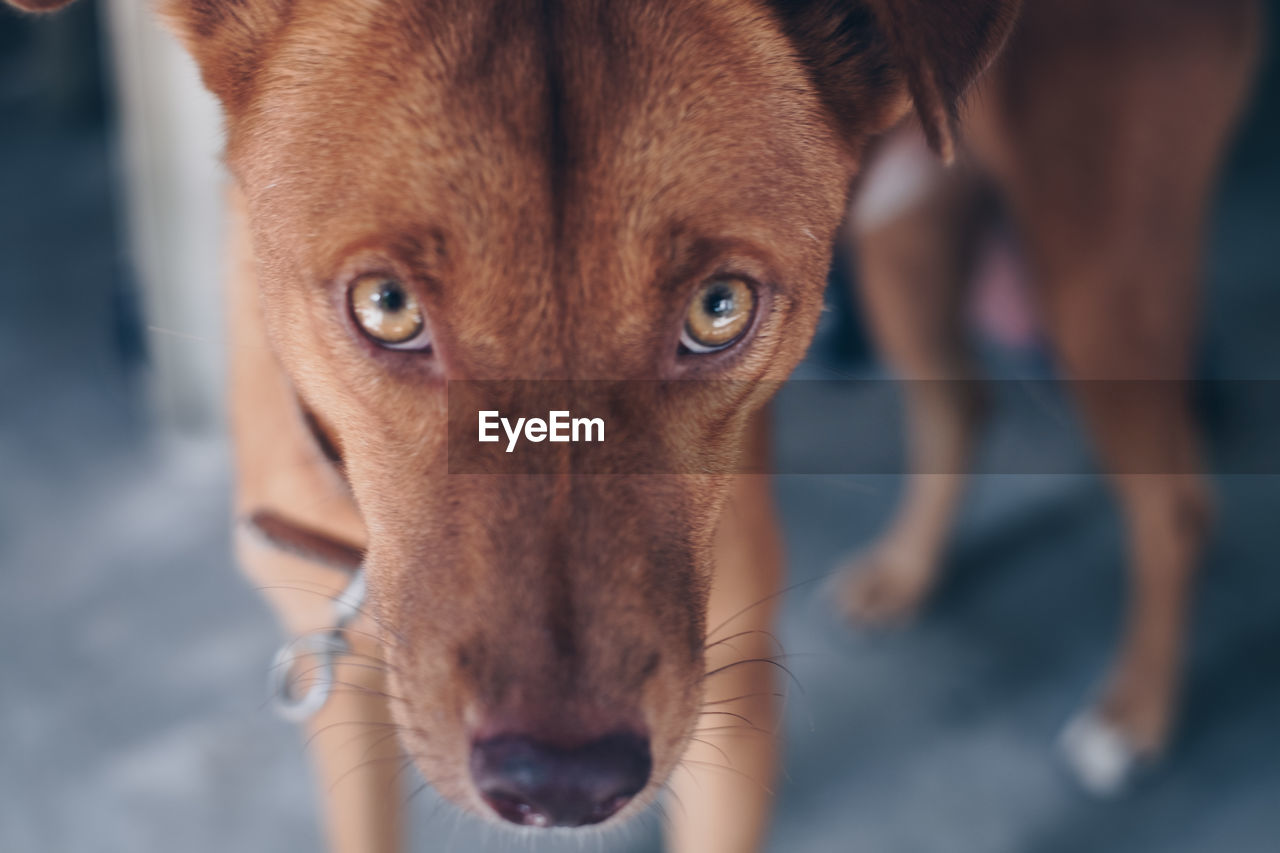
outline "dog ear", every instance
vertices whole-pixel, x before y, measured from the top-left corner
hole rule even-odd
[[[73,0],[5,0],[8,4],[18,9],[29,12],[50,12],[61,8]]]
[[[1012,28],[1021,0],[784,0],[774,0],[785,29],[811,71],[820,92],[845,133],[864,135],[884,130],[901,116],[905,96],[910,98],[932,148],[948,163],[953,159],[959,100],[973,79],[984,70],[999,51]]]
[[[158,11],[161,18],[176,35],[197,63],[206,87],[218,97],[226,107],[233,107],[248,96],[252,79],[265,48],[288,19],[293,0],[159,0]]]
[[[275,34],[286,19],[293,0],[156,0],[159,16],[179,38],[197,63],[206,86],[229,107],[245,97],[264,44]],[[27,12],[50,12],[67,5],[73,0],[0,0]]]

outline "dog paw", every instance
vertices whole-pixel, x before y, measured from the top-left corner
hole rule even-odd
[[[1077,716],[1064,728],[1058,743],[1059,751],[1070,773],[1083,790],[1096,797],[1106,799],[1118,797],[1129,791],[1141,775],[1154,763],[1155,755],[1150,751],[1139,748],[1135,740],[1118,724],[1108,719],[1096,709],[1090,709]]]
[[[897,625],[910,621],[920,609],[932,586],[932,572],[926,561],[898,552],[878,549],[852,560],[838,575],[833,591],[836,605],[842,614],[853,622],[874,627]]]

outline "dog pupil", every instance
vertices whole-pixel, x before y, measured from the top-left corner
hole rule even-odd
[[[395,284],[391,282],[385,282],[375,296],[376,301],[383,310],[392,313],[402,310],[405,303],[405,296],[402,290]]]
[[[704,309],[710,316],[723,316],[731,312],[733,308],[733,296],[727,287],[722,285],[709,290],[704,300]]]

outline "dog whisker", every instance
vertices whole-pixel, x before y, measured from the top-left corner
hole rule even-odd
[[[780,655],[778,656],[759,657],[743,659],[721,666],[707,672],[703,678],[709,678],[737,667],[754,663],[768,664],[779,669],[787,675],[803,696],[804,690],[798,679],[788,667],[775,658],[780,657],[794,657],[798,655]]]
[[[402,753],[402,762],[391,775],[385,784],[383,792],[385,796],[390,796],[394,789],[398,788],[402,781],[402,777],[406,770],[415,765],[415,758],[410,754]]]
[[[377,656],[353,651],[348,651],[341,654],[332,662],[336,663],[340,660],[343,665],[363,668],[384,673],[398,673],[398,669],[391,663]],[[323,637],[332,633],[335,629],[320,629],[292,638],[286,646],[292,648],[306,638]],[[268,667],[268,672],[274,672],[283,667],[296,665],[299,660],[275,662]],[[323,653],[316,651],[312,651],[298,657],[303,658],[317,656]],[[321,664],[306,671],[313,672],[318,668],[322,668],[326,664]]]
[[[691,764],[710,769],[720,770],[732,773],[745,779],[751,782],[758,787],[766,794],[771,797],[774,795],[774,791],[769,787],[763,784],[757,779],[751,775],[733,767],[723,765],[713,762],[700,761],[683,757],[679,760],[681,764]]]
[[[345,626],[342,630],[355,636],[359,636],[364,637],[381,645],[388,645],[385,637],[371,632],[349,626]],[[393,643],[392,648],[398,644]]]
[[[833,573],[829,572],[816,577],[794,583],[760,599],[751,604],[744,607],[727,618],[723,620],[706,634],[708,640],[731,623],[752,610],[800,588],[824,580]]]
[[[655,800],[651,809],[646,810],[645,814],[652,815],[654,820],[656,820],[659,831],[665,833],[672,824],[665,808],[660,800]]]
[[[344,720],[329,723],[312,731],[303,742],[304,749],[309,748],[321,736],[340,726],[350,726],[383,727],[390,726],[399,728],[397,723],[390,721]]]
[[[408,704],[407,699],[362,685],[335,679],[332,683],[334,689],[330,692],[335,694],[342,693],[378,697],[404,705]],[[336,688],[343,688],[342,691]]]
[[[347,770],[340,774],[338,776],[329,787],[328,793],[332,794],[337,787],[345,780],[354,774],[358,772],[389,761],[403,761],[404,755],[398,751],[396,755],[384,756],[363,759]]]
[[[683,758],[675,764],[675,769],[680,769],[685,771],[690,777],[694,784],[698,787],[699,791],[703,791],[701,781],[694,772],[692,768],[686,765]]]
[[[309,680],[313,674],[328,669],[331,664],[319,664],[293,673],[289,676],[289,684],[291,689],[295,689]],[[340,666],[348,668],[358,669],[378,673],[386,673],[386,668],[352,661],[343,661]]]
[[[354,743],[366,737],[367,733],[362,732],[355,735],[351,736],[336,747],[338,749],[345,749]],[[380,744],[384,742],[388,739],[399,735],[399,731],[392,730],[389,734],[385,733],[379,736],[374,745]],[[380,727],[376,722],[370,722],[365,725],[376,728]],[[369,746],[361,757],[366,757],[373,746]]]
[[[772,641],[775,646],[781,651],[784,647],[780,640],[773,632],[762,629],[747,629],[715,641],[704,645],[704,651],[707,651],[720,645],[728,643],[729,641],[753,634],[760,634],[765,636]]]
[[[300,592],[323,597],[334,602],[342,591],[320,583],[297,580],[286,583],[257,586],[253,588],[259,592],[282,591]],[[365,606],[361,605],[354,608],[357,613],[366,617],[381,630],[386,632],[389,636],[383,637],[364,632],[365,635],[385,645],[407,645],[408,642],[404,635],[384,623],[371,611]],[[359,629],[348,627],[343,630],[355,632]]]
[[[415,798],[429,787],[432,787],[431,782],[426,780],[412,790],[406,798],[402,802],[402,806],[408,806],[413,800]],[[415,762],[411,761],[411,763],[417,763]]]
[[[750,719],[743,715],[735,712],[723,711],[710,711],[704,710],[699,713],[699,716],[714,715],[721,715],[733,717],[740,720],[753,727],[758,728]]]
[[[725,760],[727,764],[732,765],[732,762],[728,754],[724,749],[708,740],[696,737],[691,735],[690,740],[694,742],[700,743],[708,747],[716,750]]]
[[[669,779],[662,787],[663,792],[670,795],[676,802],[685,818],[688,819],[689,814],[682,800],[671,784]],[[665,809],[664,814],[665,817]]]
[[[703,707],[726,704],[751,698],[763,697],[786,698],[787,693],[779,691],[758,691],[754,692],[746,693],[737,696],[709,701],[702,702]]]
[[[385,733],[381,735],[367,746],[363,752],[361,757],[368,757],[370,752],[384,744],[388,740],[399,737],[401,733],[398,726],[389,733]],[[402,755],[404,750],[398,750]]]
[[[723,726],[703,727],[694,729],[692,734],[720,733],[730,733],[757,734],[775,738],[779,733],[753,725],[725,725]]]

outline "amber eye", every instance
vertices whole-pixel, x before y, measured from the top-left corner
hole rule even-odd
[[[426,331],[424,315],[416,296],[398,280],[384,275],[369,275],[358,278],[349,290],[349,301],[353,316],[364,333],[379,344],[389,348],[419,350],[429,348],[430,341]]]
[[[756,305],[755,291],[749,283],[739,278],[718,278],[707,282],[696,292],[688,307],[680,340],[681,346],[689,352],[698,354],[714,352],[727,348],[741,338],[751,324]]]

